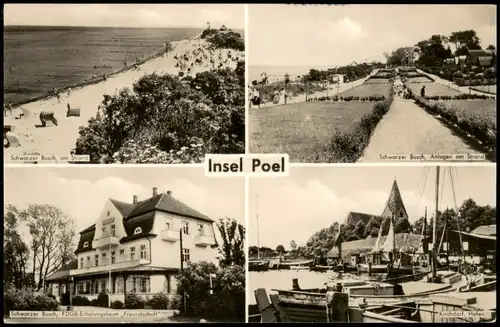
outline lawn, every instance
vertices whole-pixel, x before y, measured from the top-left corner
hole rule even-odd
[[[275,107],[258,109],[250,111],[249,131],[250,135],[250,153],[289,153],[290,161],[295,163],[300,162],[308,163],[319,162],[329,162],[334,161],[329,150],[331,140],[336,127],[343,133],[352,130],[364,115],[372,112],[374,103],[354,102],[318,103],[306,103],[302,102]]]
[[[452,100],[448,101],[440,101],[447,109],[453,111],[460,117],[466,116],[481,120],[487,121],[489,125],[496,130],[496,118],[497,114],[496,105],[496,100]]]
[[[438,83],[410,83],[406,85],[412,90],[412,91],[416,96],[420,96],[421,87],[425,85],[425,95],[429,97],[430,96],[455,96],[460,94],[460,92],[449,87]]]
[[[388,97],[392,85],[388,84],[373,84],[365,83],[363,84],[345,91],[339,94],[339,96],[346,97],[352,96],[357,97],[383,96]]]
[[[481,86],[475,86],[469,87],[473,90],[474,90],[478,91],[492,94],[496,94],[496,85],[483,85]]]

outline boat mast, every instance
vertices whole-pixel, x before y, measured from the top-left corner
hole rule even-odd
[[[257,225],[257,248],[258,256],[257,260],[260,261],[260,248],[259,233],[259,229],[258,212],[258,193],[256,196],[256,209],[257,215],[256,213]]]
[[[439,185],[440,171],[440,167],[436,165],[436,173],[435,206],[435,216],[433,220],[433,232],[432,255],[432,279],[435,283],[436,275],[437,266],[436,268],[437,261],[436,254],[437,230],[437,220],[438,216],[439,200]]]

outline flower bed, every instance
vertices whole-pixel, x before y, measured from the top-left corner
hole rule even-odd
[[[426,96],[432,97],[433,96],[456,96],[461,94],[460,92],[447,86],[436,83],[405,83],[410,90],[415,94],[420,95],[421,88],[425,85],[425,90]]]
[[[352,132],[343,133],[336,129],[331,141],[331,150],[337,162],[356,162],[361,156],[365,148],[368,144],[374,129],[383,117],[389,110],[394,98],[394,93],[392,87],[388,98],[374,104],[372,113],[364,115]]]
[[[417,96],[410,89],[410,94],[417,104],[429,113],[436,116],[440,116],[442,120],[461,131],[484,146],[488,151],[493,152],[496,148],[496,100],[457,100],[441,101],[431,100]]]
[[[385,100],[385,96],[371,96],[367,97],[351,96],[344,97],[340,96],[327,96],[329,97],[324,96],[322,97],[318,97],[306,100],[309,102],[320,101],[327,101],[336,102],[340,101],[347,102],[353,101],[368,102],[374,102],[383,101]]]

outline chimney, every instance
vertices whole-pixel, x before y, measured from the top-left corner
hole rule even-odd
[[[167,193],[168,195],[172,195],[172,191],[170,190],[168,190]]]
[[[157,187],[153,187],[153,192],[152,196],[155,197],[158,195],[157,189],[158,191]]]
[[[135,195],[133,197],[133,203],[135,206],[138,202],[138,197],[139,196]]]

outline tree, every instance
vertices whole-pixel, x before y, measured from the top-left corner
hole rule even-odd
[[[381,217],[375,216],[371,218],[366,225],[363,235],[363,238],[365,238],[369,236],[378,236],[378,231],[380,227],[382,219]]]
[[[12,207],[13,212],[17,213],[21,219],[28,227],[32,239],[31,248],[31,257],[34,276],[38,278],[36,282],[36,289],[41,289],[43,285],[43,281],[48,276],[70,261],[73,257],[75,229],[73,220],[60,209],[52,205],[40,204],[33,204],[24,209],[20,210]]]
[[[397,219],[394,227],[394,231],[396,234],[401,233],[409,233],[412,231],[412,227],[408,219],[409,218],[405,218],[401,217],[402,218]]]
[[[454,56],[467,55],[468,50],[481,50],[480,42],[479,38],[474,30],[466,30],[464,31],[460,31],[451,33],[449,40],[450,42],[455,44],[456,51]]]
[[[245,264],[245,248],[244,244],[245,238],[245,228],[234,219],[226,217],[225,219],[220,218],[217,224],[222,240],[219,250],[221,256],[219,260],[221,266],[226,267],[236,265],[243,267]]]
[[[283,253],[285,250],[283,245],[278,245],[276,248],[276,252],[279,253]]]
[[[4,216],[4,282],[6,286],[13,286],[18,289],[25,287],[32,287],[32,281],[28,281],[32,275],[27,272],[27,269],[29,257],[29,247],[22,239],[18,231],[20,224],[15,206],[7,205]]]
[[[357,222],[354,231],[354,233],[358,239],[362,239],[364,234],[365,228],[366,228],[365,223],[361,220]]]
[[[489,46],[485,49],[488,50],[496,50],[496,47],[493,45],[487,45]]]

